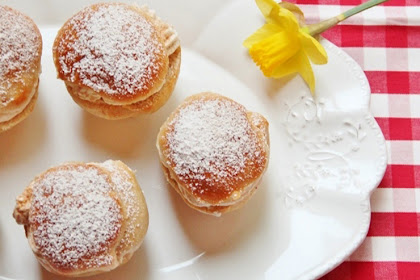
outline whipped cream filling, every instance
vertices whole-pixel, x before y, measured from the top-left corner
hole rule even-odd
[[[157,16],[154,10],[150,9],[145,5],[139,8],[146,13],[149,16],[157,23],[161,26],[163,27],[163,35],[165,39],[165,46],[167,55],[170,56],[180,45],[180,41],[178,35],[178,34],[174,28],[170,25],[166,23]]]
[[[142,100],[127,104],[121,104],[118,102],[108,102],[103,99],[100,94],[99,94],[95,91],[92,89],[85,86],[80,86],[74,83],[67,81],[65,81],[66,85],[71,87],[72,88],[77,88],[77,91],[75,91],[79,98],[93,103],[100,103],[102,102],[110,105],[119,106],[131,105],[132,104],[143,101],[149,98],[153,95],[160,91],[166,82],[167,81],[167,77],[165,77],[165,81],[161,84],[159,88],[158,88],[149,95]]]

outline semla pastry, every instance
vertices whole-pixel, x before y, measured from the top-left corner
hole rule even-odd
[[[107,119],[121,119],[135,116],[141,114],[154,112],[164,105],[171,95],[176,83],[180,68],[181,56],[181,50],[178,36],[173,27],[164,22],[151,10],[146,7],[141,7],[119,3],[103,3],[90,6],[82,10],[69,19],[59,31],[53,46],[53,55],[58,77],[64,81],[68,91],[76,103],[94,115]]]
[[[0,6],[0,132],[6,131],[25,119],[33,110],[37,99],[39,78],[41,71],[42,37],[39,30],[33,20],[20,12],[5,6]]]
[[[128,261],[136,250],[140,247],[148,228],[148,210],[143,194],[131,169],[120,161],[109,160],[103,163],[86,163],[78,162],[66,163],[49,169],[35,178],[17,199],[13,215],[18,223],[24,225],[26,236],[30,246],[38,260],[47,270],[56,274],[74,277],[91,275],[109,271]]]
[[[157,138],[157,146],[162,167],[169,183],[181,196],[189,206],[204,213],[219,216],[223,213],[237,209],[248,201],[256,190],[268,164],[269,154],[269,141],[268,122],[263,116],[257,113],[247,111],[245,107],[230,99],[214,93],[200,93],[188,98],[173,112],[162,126]]]

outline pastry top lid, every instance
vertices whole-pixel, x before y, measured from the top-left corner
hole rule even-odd
[[[120,233],[123,229],[122,227],[124,212],[119,199],[113,191],[114,186],[108,173],[93,164],[67,163],[50,169],[39,176],[32,182],[32,201],[29,212],[30,242],[33,242],[35,249],[50,266],[59,271],[69,273],[73,271],[86,270],[109,266],[115,262],[112,252],[120,237]]]
[[[143,10],[137,7],[119,3],[102,3],[87,7],[68,20],[61,29],[56,38],[53,49],[55,62],[59,77],[66,81],[87,87],[99,94],[109,104],[127,104],[143,100],[159,90],[164,82],[168,67],[168,57],[166,53],[164,37],[159,27],[154,24],[154,20]]]

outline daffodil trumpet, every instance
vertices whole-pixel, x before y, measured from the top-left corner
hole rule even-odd
[[[315,80],[311,64],[326,64],[328,60],[327,54],[324,48],[313,36],[317,35],[330,28],[345,19],[364,10],[389,0],[372,0],[362,4],[346,12],[328,20],[312,25],[304,25],[304,13],[294,4],[286,2],[277,3],[273,0],[256,0],[256,3],[265,18],[266,22],[263,26],[246,39],[243,44],[249,51],[250,55],[266,77],[279,78],[292,74],[297,73],[301,76],[308,86],[313,95],[315,91]]]

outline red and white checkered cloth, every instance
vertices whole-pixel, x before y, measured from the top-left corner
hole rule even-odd
[[[390,0],[384,4],[366,11],[351,18],[322,35],[338,46],[342,48],[356,60],[365,72],[371,87],[371,110],[382,130],[387,142],[388,154],[388,165],[384,178],[371,197],[372,215],[370,228],[365,241],[353,255],[333,271],[321,278],[322,280],[333,279],[347,280],[360,279],[420,279],[420,0]],[[312,23],[332,17],[367,0],[290,0],[299,5],[305,14],[307,22]]]

